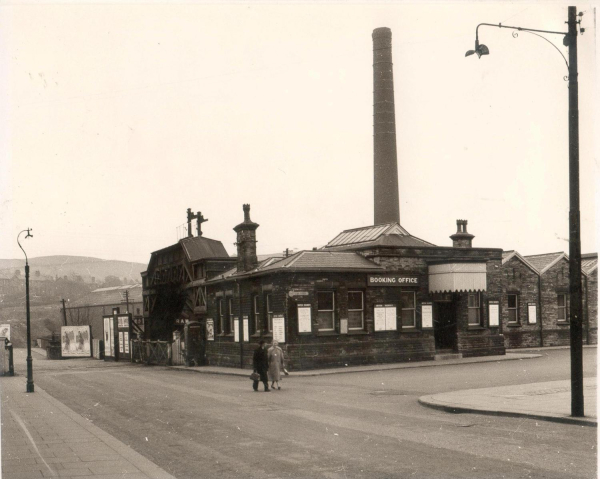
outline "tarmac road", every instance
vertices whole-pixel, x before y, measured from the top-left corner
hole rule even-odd
[[[569,379],[569,350],[547,350],[542,358],[492,363],[482,363],[311,377],[286,377],[281,391],[253,393],[250,380],[233,376],[206,375],[157,367],[105,363],[90,359],[82,360],[46,361],[34,356],[34,380],[47,392],[177,478],[381,478],[596,478],[596,428],[523,419],[466,414],[450,414],[422,407],[416,402],[422,395],[466,389]],[[584,376],[596,376],[596,348],[585,348],[584,353]]]

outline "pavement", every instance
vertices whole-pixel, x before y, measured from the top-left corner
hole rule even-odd
[[[1,466],[0,477],[7,479],[54,477],[117,479],[175,479],[171,475],[120,441],[100,429],[89,421],[49,395],[36,384],[34,394],[26,394],[26,376],[22,374],[12,377],[0,377],[1,447]],[[570,418],[570,381],[557,381],[450,392],[420,397],[419,401],[422,405],[451,412],[489,414],[500,416],[523,417],[597,427],[596,402],[596,378],[585,378],[584,383],[586,418]],[[506,355],[397,364],[388,364],[292,372],[288,378],[374,371],[380,371],[488,362],[532,360],[543,356],[543,350],[510,352]],[[33,349],[33,358],[39,369],[75,369],[93,367],[141,367],[135,365],[100,361],[90,358],[65,361],[46,361],[43,350]],[[172,370],[192,373],[249,376],[250,370],[233,368],[172,366]],[[24,371],[24,350],[15,350],[15,370]]]
[[[110,479],[176,479],[120,441],[106,433],[89,421],[49,395],[34,382],[34,393],[26,393],[26,375],[17,375],[13,377],[5,376],[0,378],[1,446],[1,467],[0,476],[4,479],[29,479],[51,477]],[[15,351],[15,367],[26,356],[21,352]],[[42,363],[39,356],[33,353],[34,365]],[[51,361],[65,365],[65,361]],[[88,359],[97,363],[104,363],[96,360]]]

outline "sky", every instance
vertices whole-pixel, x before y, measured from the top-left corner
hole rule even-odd
[[[242,204],[251,204],[251,219],[260,225],[257,233],[259,255],[320,247],[344,230],[373,224],[373,113],[372,30],[384,26],[392,29],[401,225],[412,234],[440,246],[450,246],[457,219],[467,219],[474,246],[514,249],[525,255],[568,250],[568,81],[561,35],[545,35],[556,47],[531,34],[492,27],[480,27],[480,41],[489,47],[490,56],[465,58],[465,51],[474,48],[475,28],[481,22],[566,32],[567,4],[562,2],[325,3],[200,3],[6,2],[0,7],[0,258],[24,258],[15,240],[20,230],[32,228],[33,237],[22,242],[29,256],[74,255],[147,263],[152,252],[175,243],[189,207],[210,220],[202,225],[204,236],[222,241],[229,254],[235,254],[235,226],[243,220]],[[597,252],[598,195],[597,102],[595,6],[582,3],[584,34],[578,37],[582,253]]]

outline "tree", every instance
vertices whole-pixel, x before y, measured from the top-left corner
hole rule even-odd
[[[106,276],[104,282],[103,287],[110,287],[121,286],[122,284],[121,280],[116,276],[111,275],[107,275],[109,276]]]

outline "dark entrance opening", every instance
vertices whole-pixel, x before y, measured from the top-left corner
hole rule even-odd
[[[457,344],[457,329],[455,313],[455,306],[454,302],[435,302],[436,308],[434,320],[434,333],[436,350],[456,350]]]

